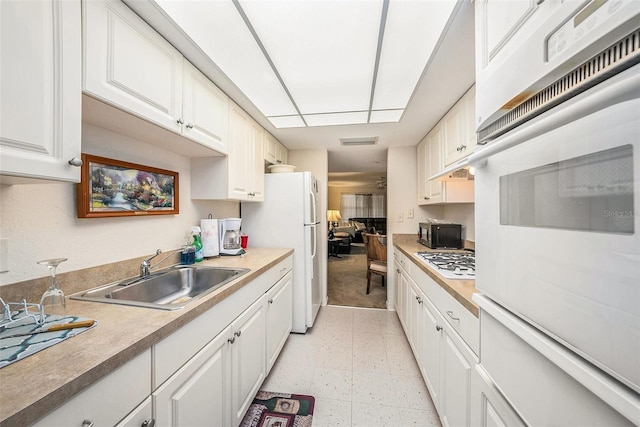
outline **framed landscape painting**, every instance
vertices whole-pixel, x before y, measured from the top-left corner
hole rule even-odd
[[[81,182],[77,186],[77,213],[79,218],[157,215],[179,214],[179,177],[177,172],[111,159],[86,154],[82,154]]]

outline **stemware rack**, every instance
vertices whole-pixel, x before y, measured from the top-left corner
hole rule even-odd
[[[16,323],[24,324],[29,323],[32,319],[35,324],[40,325],[44,323],[46,318],[42,304],[27,303],[25,299],[18,303],[10,302],[6,302],[0,297],[0,308],[1,312],[0,323],[0,331]]]

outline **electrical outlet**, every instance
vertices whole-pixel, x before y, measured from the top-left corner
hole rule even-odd
[[[403,222],[403,214],[401,211],[397,213],[396,221],[399,222]]]
[[[408,209],[407,214],[407,218],[409,219],[413,219],[414,217],[414,209],[412,208],[410,209]]]
[[[9,238],[0,238],[0,273],[7,272],[9,271],[8,258],[8,254]]]

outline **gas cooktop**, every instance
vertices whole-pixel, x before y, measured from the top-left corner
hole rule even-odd
[[[427,266],[447,279],[475,280],[475,254],[472,252],[418,252],[414,254],[422,259]]]

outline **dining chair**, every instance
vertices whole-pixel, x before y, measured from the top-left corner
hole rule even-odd
[[[386,244],[381,243],[381,239],[386,242],[386,236],[382,236],[377,234],[362,233],[367,253],[367,287],[366,294],[370,293],[371,274],[376,274],[381,276],[382,284],[383,288],[385,285],[385,278],[387,271],[387,253]]]

